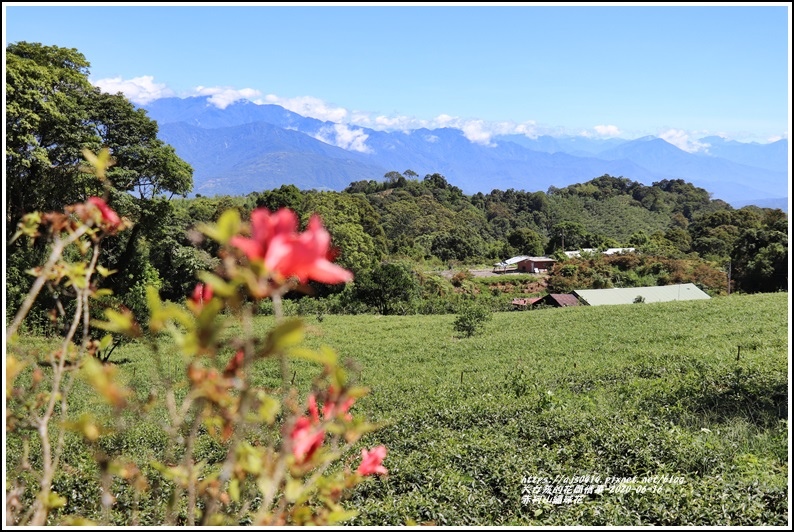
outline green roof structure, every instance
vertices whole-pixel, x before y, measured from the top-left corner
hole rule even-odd
[[[598,289],[575,290],[573,293],[586,304],[591,306],[625,304],[633,304],[638,297],[642,297],[645,303],[685,300],[710,299],[710,296],[691,283],[674,285],[624,288]]]

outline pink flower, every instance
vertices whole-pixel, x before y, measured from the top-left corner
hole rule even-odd
[[[289,209],[283,208],[272,214],[265,208],[259,208],[252,211],[251,218],[252,238],[236,236],[231,239],[230,243],[243,251],[250,260],[259,259],[264,259],[270,243],[276,235],[286,235],[297,234],[298,222],[297,215]]]
[[[355,398],[347,398],[340,406],[337,403],[329,402],[323,405],[323,418],[329,418],[340,414],[348,421],[352,420],[352,415],[348,411],[355,401]]]
[[[388,472],[386,468],[382,466],[382,462],[388,452],[384,445],[380,445],[369,451],[362,449],[362,460],[357,470],[358,474],[363,476],[371,474],[387,474]]]
[[[211,300],[213,295],[213,290],[210,285],[206,285],[202,283],[198,283],[195,287],[192,295],[192,299],[195,303],[199,305],[203,305],[207,301]]]
[[[278,234],[272,240],[265,256],[265,264],[268,269],[276,272],[286,278],[295,276],[302,283],[312,280],[324,283],[333,284],[353,280],[353,273],[327,260],[331,254],[330,241],[330,234],[325,230],[319,217],[315,215],[310,219],[305,232],[298,234]]]
[[[103,199],[98,197],[90,197],[87,201],[99,209],[102,217],[102,221],[107,224],[110,228],[115,229],[121,225],[121,220],[117,213],[109,207]]]
[[[299,464],[310,459],[316,450],[322,445],[325,435],[324,431],[316,429],[308,418],[304,417],[300,417],[296,422],[291,432],[292,446],[293,453]]]
[[[272,214],[266,208],[260,208],[253,211],[251,216],[252,238],[236,236],[231,239],[230,243],[244,252],[250,260],[262,260],[268,270],[284,279],[296,276],[301,284],[311,280],[331,284],[349,281],[353,279],[352,273],[331,262],[333,251],[330,246],[330,235],[323,226],[319,217],[315,215],[310,219],[305,232],[297,233],[298,222],[296,214],[285,207]]]
[[[229,361],[223,373],[224,377],[233,377],[243,365],[245,354],[243,350],[239,350]]]

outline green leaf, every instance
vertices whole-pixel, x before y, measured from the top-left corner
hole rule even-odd
[[[240,491],[239,482],[235,477],[229,482],[228,491],[229,495],[232,501],[238,502],[240,497]]]
[[[13,236],[10,242],[11,243],[15,241],[24,234],[30,238],[34,238],[38,233],[38,229],[41,222],[41,214],[38,212],[33,212],[25,215],[19,223],[19,229]]]
[[[222,244],[226,244],[239,230],[241,222],[239,212],[235,209],[227,209],[219,218],[217,224],[199,224],[198,229],[207,236],[217,241]]]
[[[114,339],[113,338],[112,334],[107,334],[101,339],[99,347],[102,351],[103,350],[107,348],[112,344]]]
[[[269,334],[267,345],[270,352],[277,352],[294,346],[303,341],[303,321],[297,318],[292,318],[279,323]]]
[[[151,313],[154,313],[162,307],[162,303],[157,288],[151,285],[146,285],[146,301]]]
[[[106,169],[113,165],[113,160],[107,147],[103,147],[100,151],[98,155],[94,155],[89,149],[85,148],[81,151],[84,157],[95,170],[95,174],[100,180],[104,180],[105,178]]]
[[[95,291],[90,295],[95,299],[100,299],[105,296],[108,296],[113,294],[113,290],[106,288],[102,288]]]
[[[197,273],[197,275],[201,281],[210,286],[215,294],[221,297],[230,297],[235,293],[236,289],[234,284],[225,282],[222,278],[208,271],[201,271]]]
[[[284,492],[285,497],[288,502],[293,503],[297,501],[301,497],[304,487],[304,486],[301,480],[289,477],[287,480]]]
[[[107,277],[117,272],[119,270],[110,270],[104,266],[98,265],[96,268],[97,272],[103,277]]]
[[[355,386],[357,387],[352,387],[347,390],[346,395],[350,397],[358,399],[365,396],[369,394],[370,389],[366,387]]]
[[[140,333],[131,311],[119,312],[113,309],[106,309],[105,314],[108,321],[103,322],[101,321],[92,320],[92,324],[96,327],[100,329],[123,334],[133,337],[139,337]]]
[[[292,348],[289,352],[289,356],[310,361],[325,365],[336,365],[338,357],[335,352],[329,349],[325,349],[320,351],[316,351],[306,348]]]
[[[98,527],[99,523],[83,517],[73,516],[67,516],[62,523],[62,525],[69,526],[87,526]]]
[[[56,492],[50,492],[47,497],[46,506],[51,509],[55,508],[59,508],[65,506],[67,502],[66,498],[57,494]]]
[[[154,460],[150,462],[151,467],[161,473],[165,479],[176,482],[181,485],[184,485],[188,478],[187,472],[183,466],[168,466],[160,462]]]
[[[269,425],[272,425],[275,421],[276,416],[280,409],[280,401],[260,390],[257,398],[259,399],[260,403],[258,410],[259,419],[265,422]]]
[[[331,525],[354,518],[358,515],[358,512],[353,510],[334,510],[328,514],[328,520],[327,524]]]
[[[215,298],[204,304],[197,318],[197,322],[199,329],[206,329],[212,326],[218,314],[223,308],[223,303],[220,299]]]
[[[5,360],[6,380],[6,396],[7,398],[11,396],[11,391],[15,380],[18,375],[28,364],[17,359],[11,355],[7,355]]]

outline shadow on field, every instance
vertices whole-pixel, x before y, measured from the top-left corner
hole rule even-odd
[[[763,379],[755,379],[751,376],[744,377],[741,372],[737,372],[726,385],[712,386],[696,397],[692,405],[692,411],[704,414],[712,421],[721,423],[733,418],[741,417],[760,428],[769,428],[773,426],[781,419],[788,419],[788,387],[786,382],[767,382]]]
[[[782,419],[788,419],[788,383],[774,374],[747,371],[739,367],[726,374],[698,375],[697,379],[691,379],[686,382],[679,381],[679,385],[671,391],[646,398],[643,406],[675,418],[679,421],[695,416],[700,422],[721,424],[739,418],[761,429],[773,428]]]

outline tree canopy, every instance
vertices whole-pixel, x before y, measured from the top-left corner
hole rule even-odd
[[[122,94],[110,95],[91,85],[88,78],[90,63],[75,49],[24,42],[9,44],[6,49],[6,181],[8,230],[13,231],[19,218],[26,212],[57,209],[66,204],[85,200],[87,196],[102,194],[102,184],[83,169],[83,149],[95,152],[106,146],[117,163],[108,171],[108,177],[115,190],[137,193],[140,198],[150,199],[164,193],[186,195],[192,188],[192,168],[175,154],[174,149],[157,138],[158,126],[143,110],[137,109]]]
[[[163,275],[149,262],[148,253],[164,241],[158,238],[171,206],[163,202],[175,195],[185,195],[192,190],[192,168],[175,153],[174,149],[158,138],[158,126],[143,110],[138,109],[121,94],[107,94],[91,84],[88,78],[90,63],[75,49],[22,41],[6,46],[6,238],[10,238],[22,216],[27,212],[61,210],[64,205],[82,202],[91,196],[106,196],[111,207],[134,223],[133,231],[107,241],[106,266],[121,271],[107,280],[118,294],[125,295],[143,282]],[[30,280],[20,274],[36,262],[36,255],[18,241],[8,247],[7,269],[22,283],[13,289],[23,293]],[[106,147],[115,162],[106,175],[109,188],[85,168],[84,149],[97,153]]]

